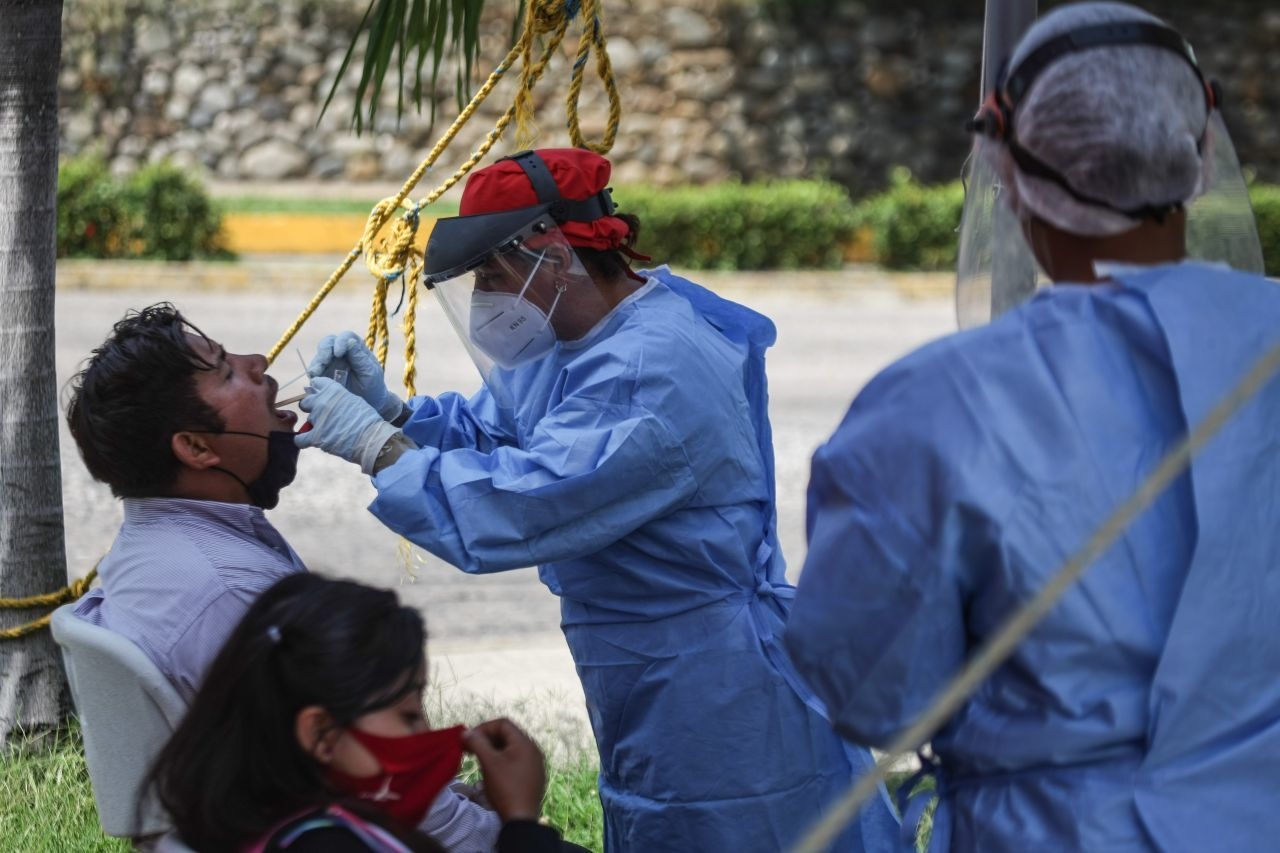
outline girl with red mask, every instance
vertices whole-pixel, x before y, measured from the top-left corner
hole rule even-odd
[[[345,851],[442,851],[442,846],[415,830],[438,794],[454,779],[466,750],[476,755],[483,773],[485,795],[504,822],[497,853],[540,853],[581,848],[560,841],[558,832],[537,822],[546,785],[545,762],[537,745],[509,720],[493,720],[472,728],[431,729],[424,715],[422,696],[426,681],[425,630],[418,611],[400,606],[393,592],[300,573],[279,581],[253,604],[216,659],[181,725],[158,757],[151,779],[181,841],[197,850],[245,853]]]

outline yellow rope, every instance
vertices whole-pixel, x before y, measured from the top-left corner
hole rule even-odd
[[[414,268],[411,274],[406,275],[407,303],[403,321],[403,332],[405,340],[405,366],[403,376],[403,383],[407,394],[410,398],[416,395],[416,313],[419,288],[415,285],[421,273],[421,264],[415,255],[410,261]]]
[[[371,211],[362,237],[266,356],[271,364],[360,256],[365,252],[367,267],[376,279],[372,310],[366,341],[384,367],[390,346],[386,299],[390,284],[403,276],[408,297],[403,327],[406,341],[405,386],[411,396],[415,392],[417,283],[422,269],[415,243],[421,211],[459,181],[490,151],[513,119],[518,117],[518,141],[533,138],[533,89],[565,35],[569,22],[565,0],[532,0],[520,39],[401,188],[396,196],[380,201]],[[567,106],[571,139],[576,147],[586,147],[603,154],[611,148],[620,119],[620,105],[600,21],[598,0],[584,0],[582,7],[584,27],[573,72]],[[514,104],[500,117],[477,150],[457,170],[419,204],[407,205],[405,200],[518,58],[523,64]],[[592,47],[597,53],[597,69],[609,93],[610,111],[605,137],[598,145],[582,140],[576,109],[582,85],[582,68]],[[82,596],[97,576],[96,566],[88,575],[55,592],[20,599],[0,598],[0,609],[19,609],[56,606]],[[0,631],[0,639],[19,638],[48,626],[50,614],[28,623]],[[406,210],[385,237],[377,237],[397,210]],[[534,62],[534,43],[545,36],[545,43]]]
[[[272,363],[363,252],[370,272],[384,282],[405,274],[410,267],[409,257],[413,256],[419,211],[432,203],[467,174],[487,154],[514,118],[520,116],[520,122],[530,127],[533,108],[531,92],[565,36],[569,20],[565,10],[565,0],[534,0],[529,9],[521,37],[394,197],[381,201],[373,208],[361,239],[267,354],[268,363]],[[398,209],[406,206],[404,201],[517,60],[524,60],[514,103],[497,121],[480,146],[456,171],[420,203],[407,209],[388,236],[375,245],[376,237]],[[604,44],[603,35],[598,32],[587,42],[597,46],[599,67]],[[534,43],[545,36],[545,43],[534,62]],[[612,93],[616,88],[611,76],[607,83]],[[594,11],[599,0],[587,0]],[[406,279],[405,287],[417,284]],[[576,115],[570,119],[573,126],[577,123]],[[611,123],[616,123],[611,108]],[[371,324],[381,322],[376,316]],[[611,94],[611,107],[616,99]],[[598,21],[598,11],[592,19]]]
[[[516,141],[519,147],[529,147],[537,136],[533,118],[535,110],[532,94],[533,84],[538,77],[530,77],[527,72],[533,63],[532,56],[535,36],[544,33],[552,33],[551,45],[558,47],[567,29],[569,18],[562,0],[533,0],[526,11],[526,27],[518,46],[524,71],[513,102],[517,125]]]
[[[42,594],[21,598],[0,598],[0,609],[26,609],[44,607],[54,607],[79,598],[89,589],[97,575],[97,566],[85,576],[52,593]],[[18,638],[31,634],[48,626],[52,614],[46,615],[30,622],[6,629],[0,629],[0,640]]]
[[[600,154],[606,154],[612,148],[620,122],[621,114],[620,100],[609,56],[600,15],[599,0],[584,0],[582,13],[584,31],[580,41],[572,73],[566,105],[570,138],[575,147],[586,148]],[[605,87],[609,102],[609,111],[606,128],[600,143],[592,143],[583,137],[579,126],[578,103],[583,81],[583,71],[589,54],[594,47],[596,57],[596,71]]]
[[[416,242],[421,210],[434,202],[473,169],[493,147],[514,119],[517,124],[517,145],[528,146],[536,135],[532,91],[564,38],[570,21],[565,0],[532,0],[520,38],[394,197],[382,200],[372,209],[361,239],[266,355],[271,364],[361,255],[376,281],[366,343],[385,367],[390,345],[386,301],[390,283],[400,280],[408,295],[404,321],[405,351],[404,387],[411,397],[416,391],[416,336],[414,328],[422,263]],[[601,21],[600,0],[583,0],[581,10],[583,27],[566,102],[571,143],[604,154],[612,148],[620,122],[621,106]],[[409,195],[517,60],[522,64],[515,99],[472,155],[450,177],[417,204],[405,203]],[[609,114],[604,134],[599,144],[585,140],[579,127],[578,106],[586,61],[592,49],[596,55],[596,69],[609,97]],[[378,236],[399,209],[404,211],[385,236]]]
[[[419,282],[423,268],[422,255],[416,242],[421,210],[433,203],[472,170],[486,156],[514,119],[517,123],[517,146],[530,147],[535,134],[532,92],[564,38],[571,18],[567,0],[530,0],[521,37],[403,185],[396,196],[380,201],[372,210],[360,239],[266,356],[270,365],[362,254],[375,283],[366,343],[385,369],[390,345],[386,300],[390,284],[398,280],[407,293],[407,302],[403,325],[405,349],[404,386],[409,397],[416,395],[416,316]],[[612,148],[620,121],[621,106],[601,22],[598,0],[585,0],[582,6],[583,29],[566,104],[570,137],[574,145],[604,155]],[[518,59],[522,66],[514,100],[470,157],[446,180],[417,204],[406,204],[407,197]],[[603,138],[598,144],[584,141],[579,127],[578,105],[585,62],[591,50],[596,51],[596,68],[609,96],[609,115]],[[404,210],[387,235],[378,237],[397,210]]]
[[[385,367],[389,344],[387,313],[385,301],[388,288],[387,279],[379,278],[375,284],[369,324],[365,339],[366,346],[374,352],[380,364]]]

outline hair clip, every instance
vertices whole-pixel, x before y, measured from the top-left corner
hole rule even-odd
[[[282,639],[282,634],[280,628],[273,624],[266,629],[266,634],[273,644],[279,645]]]

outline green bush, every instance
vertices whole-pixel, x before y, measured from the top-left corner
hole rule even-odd
[[[641,222],[637,250],[654,256],[655,262],[696,269],[752,270],[838,267],[842,263],[844,247],[853,237],[853,206],[846,191],[836,184],[814,181],[780,181],[755,184],[731,182],[713,186],[676,188],[632,187],[618,189],[613,195],[620,211],[637,215]]]
[[[120,185],[110,176],[106,163],[101,158],[90,155],[67,160],[60,166],[57,184],[57,214],[56,218],[57,254],[61,257],[92,257],[103,258],[118,257],[126,252],[129,229],[129,219]]]
[[[943,185],[923,186],[915,182],[907,170],[894,170],[891,189],[857,203],[854,218],[858,229],[869,235],[873,262],[891,269],[950,270],[955,269],[959,227],[964,199],[963,188],[959,182]],[[1280,275],[1280,185],[1254,184],[1249,190],[1257,224],[1267,275]]]
[[[138,258],[181,260],[230,257],[220,240],[221,214],[199,183],[173,164],[161,163],[142,168],[122,183],[113,178],[103,160],[91,154],[64,160],[59,167],[57,202],[57,244],[59,257]]]
[[[1256,184],[1250,187],[1250,194],[1259,233],[1266,273],[1270,276],[1280,276],[1280,186]]]
[[[227,254],[220,242],[221,215],[200,184],[177,167],[167,163],[159,163],[144,167],[129,177],[124,189],[124,197],[133,221],[132,246],[138,257],[171,260],[189,260],[196,257],[221,257]]]
[[[958,182],[943,185],[923,186],[915,182],[908,170],[894,169],[889,190],[858,202],[853,219],[857,228],[869,232],[874,262],[892,269],[943,270],[955,268],[958,243],[958,232],[964,200],[963,186]]]

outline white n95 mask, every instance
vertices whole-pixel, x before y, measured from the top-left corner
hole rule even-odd
[[[527,387],[524,377],[559,352],[559,343],[579,340],[599,318],[606,316],[613,306],[591,277],[576,250],[548,212],[549,206],[539,205],[532,208],[440,220],[432,233],[429,252],[431,272],[424,272],[424,283],[434,292],[448,320],[460,338],[500,411],[515,409]]]
[[[511,368],[543,356],[554,346],[557,337],[550,323],[550,313],[545,314],[535,305],[523,297],[542,262],[540,256],[518,294],[495,291],[474,291],[471,298],[470,323],[470,336],[475,345],[502,367]],[[564,289],[559,289],[551,307],[552,314]]]

